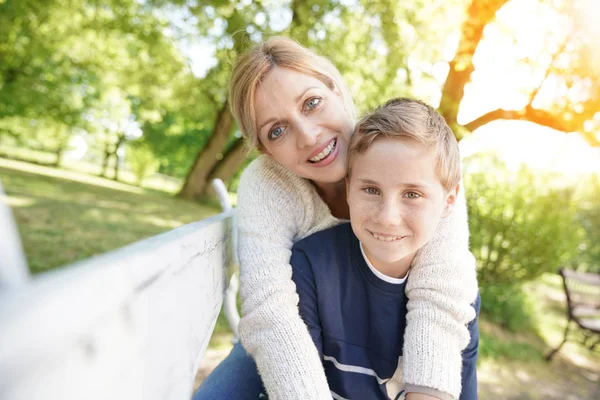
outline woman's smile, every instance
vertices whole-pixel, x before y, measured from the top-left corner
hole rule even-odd
[[[319,167],[326,166],[330,164],[334,161],[338,153],[337,142],[337,137],[329,141],[323,145],[319,146],[319,148],[313,152],[307,162]]]

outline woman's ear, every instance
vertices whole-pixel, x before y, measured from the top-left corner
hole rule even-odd
[[[444,209],[442,213],[442,218],[445,218],[450,215],[456,202],[457,197],[460,189],[460,184],[457,184],[455,187],[445,192],[445,204]]]

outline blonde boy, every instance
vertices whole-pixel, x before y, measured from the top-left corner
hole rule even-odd
[[[450,395],[439,390],[402,382],[402,354],[410,350],[418,353],[418,349],[405,349],[401,339],[406,328],[407,300],[405,293],[410,267],[419,249],[431,239],[440,221],[451,213],[459,189],[460,163],[456,139],[442,117],[433,109],[420,101],[400,98],[391,100],[360,120],[357,124],[349,146],[347,192],[351,222],[315,234],[297,243],[293,249],[291,262],[298,295],[300,312],[321,355],[332,394],[335,399],[396,399],[408,394],[408,398],[428,398],[451,399]],[[462,371],[456,371],[462,382],[461,400],[478,399],[475,366],[478,342],[477,322],[474,318],[468,327],[472,339],[462,354]],[[478,295],[473,307],[479,309]],[[444,322],[440,320],[439,329],[444,329]]]

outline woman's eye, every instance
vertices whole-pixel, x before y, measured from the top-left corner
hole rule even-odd
[[[363,189],[365,193],[369,194],[370,195],[375,195],[379,194],[379,190],[375,188],[371,187],[368,187]]]
[[[405,197],[409,199],[417,199],[421,197],[421,195],[419,193],[415,192],[407,192],[406,194],[405,192]]]
[[[278,138],[283,134],[284,130],[282,127],[275,127],[269,131],[269,140],[273,140]]]
[[[314,98],[310,98],[306,103],[306,108],[309,110],[313,110],[321,103],[322,99],[318,97],[312,97]]]

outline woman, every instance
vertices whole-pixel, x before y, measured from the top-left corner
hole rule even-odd
[[[289,260],[293,243],[313,233],[333,226],[349,218],[345,187],[347,147],[354,123],[354,106],[340,74],[330,62],[287,38],[274,37],[256,46],[238,59],[231,78],[230,97],[232,111],[243,134],[262,154],[244,172],[238,188],[237,222],[239,230],[240,279],[243,317],[239,329],[243,346],[254,359],[270,399],[322,399],[331,397],[318,353],[298,312],[298,300],[292,280]],[[460,391],[460,353],[470,340],[466,325],[474,316],[473,303],[477,289],[474,261],[468,250],[468,231],[463,194],[454,213],[440,224],[435,237],[416,257],[407,288],[408,308],[404,355],[404,384],[437,389],[457,398]],[[237,345],[231,354],[207,380],[195,398],[256,398],[261,381],[252,362]],[[425,293],[435,292],[436,302],[425,301]]]

